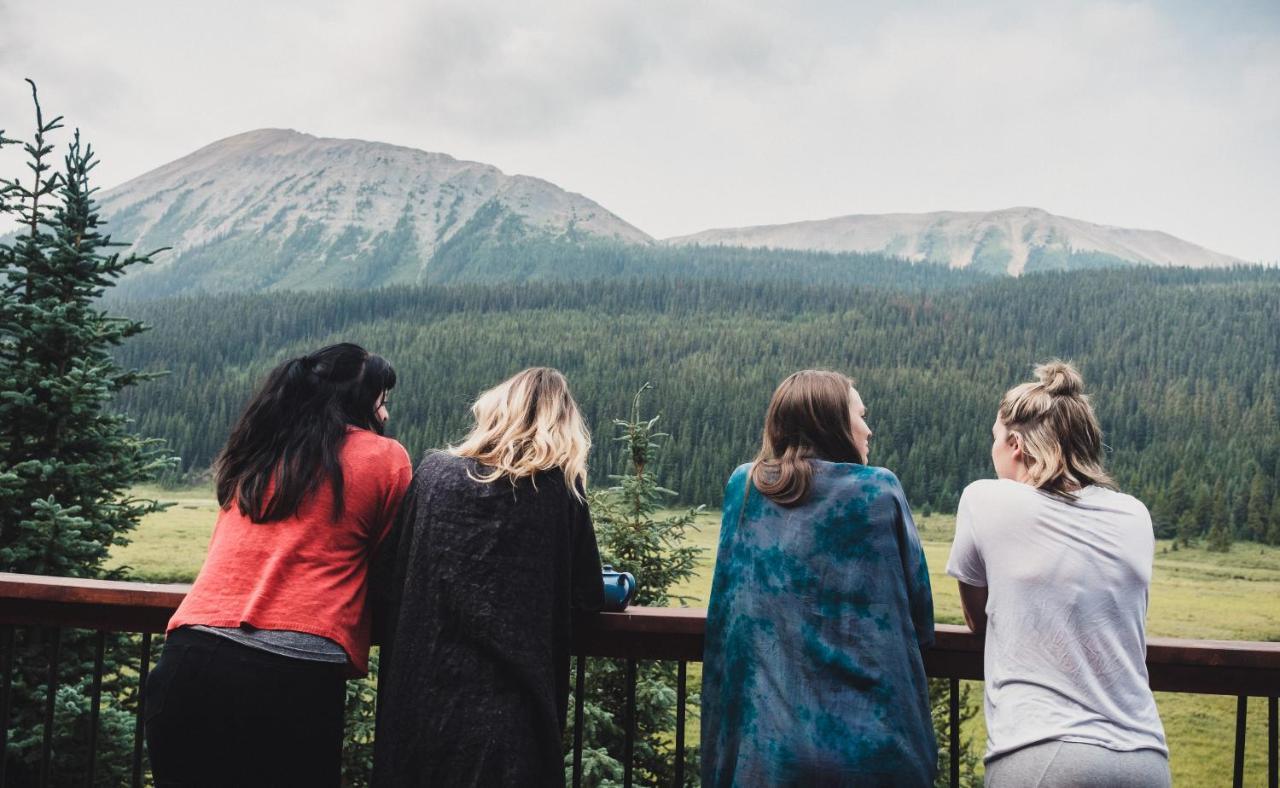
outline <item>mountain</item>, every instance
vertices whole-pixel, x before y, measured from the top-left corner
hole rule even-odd
[[[1203,248],[1162,232],[1119,228],[1053,215],[1036,208],[1020,207],[988,212],[941,212],[914,214],[851,215],[831,219],[749,227],[709,230],[664,240],[669,245],[729,246],[838,252],[879,253],[992,273],[1018,274],[1040,270],[1063,270],[1129,264],[1215,268],[1242,263],[1239,259]]]
[[[771,278],[803,270],[810,281],[863,281],[875,269],[901,267],[901,260],[936,264],[918,267],[922,277],[943,280],[929,270],[962,269],[973,275],[1014,275],[1037,270],[1070,270],[1136,264],[1222,267],[1242,262],[1160,232],[1117,228],[1053,215],[1032,207],[989,212],[863,215],[768,226],[709,230],[656,243],[653,238],[588,198],[534,177],[508,175],[490,165],[384,143],[318,137],[289,130],[263,129],[223,139],[101,194],[99,208],[112,236],[143,252],[169,246],[151,266],[134,268],[113,291],[113,296],[156,297],[189,292],[248,292],[378,287],[386,284],[546,280],[612,277]]]
[[[184,291],[304,289],[371,286],[422,281],[433,259],[453,245],[496,239],[569,239],[651,244],[653,239],[589,199],[533,177],[507,175],[492,166],[409,148],[367,141],[320,138],[290,130],[264,129],[225,138],[104,193],[100,198],[101,212],[113,237],[130,241],[137,252],[171,246],[152,266],[131,273],[122,284],[123,291],[152,296]]]

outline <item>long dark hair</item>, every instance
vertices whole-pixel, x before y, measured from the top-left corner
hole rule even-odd
[[[856,445],[852,431],[851,394],[854,380],[837,372],[818,370],[805,370],[791,374],[775,390],[767,411],[761,449],[751,470],[750,481],[763,494],[781,506],[790,507],[804,502],[812,484],[814,458],[834,462],[864,463],[865,459]]]
[[[382,434],[383,426],[377,415],[380,395],[396,386],[396,373],[387,361],[355,344],[342,342],[287,361],[274,368],[240,415],[215,463],[216,496],[223,510],[234,504],[254,522],[262,523],[286,519],[295,513],[305,498],[327,481],[332,485],[334,505],[332,519],[337,520],[344,508],[343,481],[340,453],[348,425]]]

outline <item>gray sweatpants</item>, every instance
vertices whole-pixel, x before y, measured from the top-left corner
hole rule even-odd
[[[1101,746],[1072,742],[1051,741],[1016,750],[985,764],[985,788],[1128,788],[1170,788],[1171,780],[1167,757],[1156,750],[1115,751]]]

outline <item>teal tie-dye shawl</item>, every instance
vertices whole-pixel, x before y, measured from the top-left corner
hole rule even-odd
[[[788,509],[777,505],[752,488],[742,511],[749,466],[738,467],[728,482],[708,616],[702,694],[702,780],[704,786],[932,785],[937,762],[921,649],[933,642],[933,608],[926,560],[899,480],[888,470],[860,465],[817,461],[811,494],[802,505]]]

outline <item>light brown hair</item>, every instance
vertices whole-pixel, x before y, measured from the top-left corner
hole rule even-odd
[[[592,440],[563,375],[555,369],[538,367],[527,369],[481,394],[472,407],[475,425],[462,443],[448,449],[454,455],[472,458],[493,470],[475,477],[478,481],[491,482],[504,477],[512,481],[554,468],[562,468],[566,484],[579,499],[586,484],[586,462]]]
[[[819,459],[834,462],[864,463],[865,459],[856,445],[852,430],[851,397],[854,381],[841,373],[820,370],[802,370],[789,376],[775,389],[766,414],[761,450],[751,469],[750,482],[763,494],[780,505],[787,507],[798,505],[806,499],[812,483],[813,471],[812,460]]]
[[[1072,491],[1092,484],[1115,489],[1115,484],[1103,466],[1104,447],[1101,429],[1088,396],[1084,393],[1082,376],[1071,363],[1055,359],[1035,367],[1036,381],[1020,384],[1007,391],[1000,404],[998,416],[1007,429],[1021,439],[1023,455],[1027,458],[1028,484],[1060,497],[1069,497]]]

